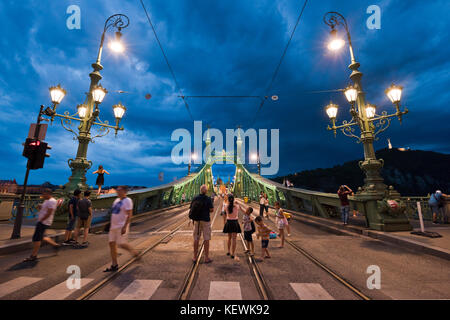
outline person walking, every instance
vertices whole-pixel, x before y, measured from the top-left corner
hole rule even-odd
[[[255,226],[253,220],[251,216],[253,209],[252,207],[248,207],[243,216],[243,220],[244,238],[246,245],[248,249],[244,252],[246,253],[250,253],[251,256],[255,255],[254,254],[254,244],[252,240],[252,235],[255,231]]]
[[[181,197],[181,203],[184,203],[186,200],[186,195],[184,192]]]
[[[55,250],[59,250],[60,245],[45,235],[46,229],[51,226],[53,222],[54,216],[57,206],[57,200],[53,198],[51,189],[45,189],[42,194],[44,201],[41,205],[38,206],[39,211],[38,215],[38,219],[32,239],[33,243],[33,249],[31,255],[23,261],[28,262],[37,260],[37,255],[39,251],[42,240],[52,245]]]
[[[264,212],[265,208],[265,200],[263,192],[261,190],[259,198],[259,206],[260,204],[259,212],[259,216],[263,217]]]
[[[88,245],[87,239],[92,219],[92,204],[89,198],[91,191],[84,191],[84,197],[78,201],[78,217],[77,226],[74,232],[74,239],[76,244],[78,244],[78,239],[79,233],[81,228],[83,228],[83,241],[81,245],[83,247],[89,246]]]
[[[73,192],[73,196],[69,201],[69,211],[68,222],[66,228],[65,235],[65,239],[63,243],[61,244],[66,245],[74,245],[75,241],[72,237],[76,222],[78,213],[78,203],[80,199],[81,195],[81,190],[77,189]]]
[[[341,206],[341,215],[342,221],[344,226],[348,224],[349,215],[350,207],[348,197],[348,195],[353,195],[353,191],[346,185],[341,185],[337,192],[338,195],[340,200]]]
[[[214,207],[210,197],[207,194],[208,187],[205,185],[200,186],[200,194],[195,197],[192,201],[190,206],[189,217],[193,222],[193,239],[194,237],[193,246],[193,257],[192,261],[196,263],[198,255],[199,241],[203,233],[204,244],[204,248],[205,258],[204,263],[209,263],[213,261],[209,257],[209,242],[211,238],[211,228],[210,213],[213,212]]]
[[[284,247],[285,237],[284,230],[285,228],[288,224],[288,222],[285,216],[283,211],[280,206],[280,204],[278,201],[275,203],[276,215],[276,224],[279,231],[279,235],[281,239],[281,244],[279,247],[279,248],[283,248]]]
[[[270,235],[271,230],[265,225],[262,217],[258,215],[255,219],[255,222],[257,226],[258,231],[257,234],[257,238],[261,238],[261,245],[262,249],[261,254],[261,260],[262,262],[264,258],[271,258],[271,257],[268,250]]]
[[[287,221],[286,227],[287,231],[287,236],[290,237],[291,235],[290,223],[292,218],[291,214],[285,211],[283,211],[283,213]]]
[[[268,196],[265,192],[264,197],[264,207],[266,214],[266,218],[269,219],[269,203]]]
[[[133,201],[127,196],[128,188],[127,186],[120,186],[116,189],[118,197],[113,203],[111,211],[111,215],[109,235],[108,234],[110,251],[112,262],[111,266],[104,270],[104,272],[114,272],[118,271],[117,250],[117,245],[131,253],[135,257],[139,257],[139,252],[132,248],[128,243],[128,238],[129,228],[132,216],[133,205]]]
[[[104,185],[104,175],[105,173],[109,175],[110,175],[110,173],[104,169],[102,165],[99,165],[98,170],[94,171],[93,174],[97,174],[98,175],[95,183],[98,187],[97,195],[100,195],[102,186]]]
[[[227,218],[226,217],[226,208],[228,205],[228,195],[225,194],[224,196],[224,200],[223,201],[221,213],[220,215],[222,216],[223,220],[223,222],[224,226],[225,226]]]
[[[445,199],[449,195],[443,194],[441,190],[436,190],[430,197],[429,201],[429,205],[432,211],[432,220],[433,224],[439,224],[438,219],[440,219],[443,212],[444,203]]]
[[[240,209],[239,205],[235,204],[233,195],[228,195],[228,205],[226,208],[226,222],[224,227],[223,232],[228,234],[228,241],[227,246],[228,250],[227,255],[232,257],[232,259],[239,260],[239,258],[235,257],[236,243],[237,234],[242,232],[238,220],[238,214]]]

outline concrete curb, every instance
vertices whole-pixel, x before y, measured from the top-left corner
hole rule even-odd
[[[355,235],[365,236],[385,242],[394,244],[403,247],[438,257],[443,259],[450,260],[450,250],[425,244],[421,242],[410,239],[406,239],[386,232],[377,231],[351,225],[344,226],[340,223],[331,220],[302,213],[290,210],[284,210],[290,213],[294,219],[306,224],[331,232],[335,234],[354,236]]]
[[[27,250],[32,248],[32,243],[31,238],[21,240],[17,240],[17,242],[0,245],[0,255],[8,254],[20,251]],[[146,218],[151,215],[155,215],[161,213],[166,210],[181,208],[187,204],[181,204],[183,205],[178,205],[155,210],[148,212],[142,213],[138,215],[133,215],[131,225],[135,224],[144,218]],[[94,233],[103,231],[109,222],[103,222],[92,225],[90,229],[90,233]],[[57,242],[64,241],[65,231],[66,230],[47,236]],[[42,242],[42,246],[47,245],[47,242]]]

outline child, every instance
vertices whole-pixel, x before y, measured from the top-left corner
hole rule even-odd
[[[269,253],[268,248],[270,233],[271,230],[265,225],[261,216],[257,216],[255,219],[255,223],[258,225],[258,229],[257,238],[261,237],[262,249],[261,255],[261,259],[267,258],[271,258],[270,254]]]
[[[278,202],[275,203],[276,215],[276,224],[279,231],[279,235],[281,239],[281,245],[278,247],[283,249],[285,240],[284,229],[288,224],[288,222],[285,216],[283,211],[280,207],[280,203]]]
[[[288,234],[287,235],[289,238],[291,234],[290,233],[290,222],[292,217],[290,213],[286,212],[283,211],[283,213],[287,221],[288,222],[286,226]]]
[[[254,254],[254,245],[252,239],[252,235],[255,231],[254,228],[254,224],[252,228],[253,220],[251,217],[252,211],[253,213],[253,208],[249,207],[244,214],[243,219],[244,239],[246,243],[247,248],[250,248],[245,251],[245,253],[249,253],[250,251],[250,255],[253,256]]]

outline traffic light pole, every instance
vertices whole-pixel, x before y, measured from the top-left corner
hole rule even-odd
[[[29,165],[30,160],[28,160],[27,163],[27,167],[22,191],[18,209],[17,210],[16,218],[15,219],[13,231],[11,237],[11,239],[17,239],[21,237],[21,229],[23,217],[23,213],[25,205],[25,198],[28,179],[30,170]],[[43,112],[43,105],[41,105],[34,134],[34,137],[36,140],[39,136],[39,132],[40,126],[41,116]]]

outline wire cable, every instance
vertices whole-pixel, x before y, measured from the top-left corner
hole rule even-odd
[[[266,93],[260,104],[253,120],[250,126],[251,127],[252,127],[256,120],[265,102],[268,98],[269,93],[278,74],[280,68],[293,37],[299,23],[303,14],[305,8],[307,4],[308,0],[305,0],[304,4],[298,17],[295,25],[293,30],[292,31],[289,39],[282,54],[278,64],[276,68],[269,84],[266,90]]]
[[[186,108],[192,121],[194,121],[194,119],[190,110],[189,106],[187,102],[180,86],[173,70],[173,69],[170,64],[166,54],[158,37],[155,29],[152,23],[149,15],[143,2],[143,0],[139,0],[142,6],[147,17],[147,19],[152,29],[158,44],[164,57],[166,63],[168,67],[176,86],[177,90],[178,90]]]

